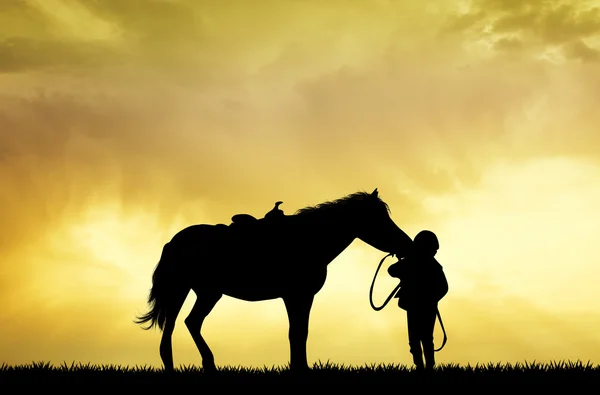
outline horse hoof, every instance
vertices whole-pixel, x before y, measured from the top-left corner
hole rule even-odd
[[[213,363],[208,363],[204,364],[203,362],[203,371],[206,373],[215,373],[217,370],[216,365]]]

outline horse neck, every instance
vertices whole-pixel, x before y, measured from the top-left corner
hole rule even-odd
[[[302,214],[308,232],[318,236],[322,243],[320,247],[322,251],[327,251],[327,255],[332,256],[334,258],[346,249],[357,237],[357,232],[355,228],[352,224],[351,217],[343,207],[337,207],[317,212]]]
[[[335,228],[342,232],[346,232],[356,233],[355,227],[352,225],[351,216],[347,207],[332,207],[326,209],[300,214],[298,218],[302,221],[309,227],[315,225],[319,228],[323,227],[323,224],[326,224],[328,228]]]

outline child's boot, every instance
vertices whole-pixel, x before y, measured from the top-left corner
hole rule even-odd
[[[435,354],[434,350],[433,343],[425,345],[424,344],[423,351],[425,359],[425,366],[427,370],[433,370],[435,365]]]
[[[421,355],[414,355],[413,357],[413,361],[415,365],[416,369],[416,370],[420,371],[424,370],[424,365],[423,360]]]
[[[417,370],[423,370],[424,366],[422,354],[421,342],[419,341],[411,341],[410,343],[409,341],[410,352],[413,356],[413,361],[415,365]]]

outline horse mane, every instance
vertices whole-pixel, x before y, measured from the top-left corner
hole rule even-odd
[[[316,205],[304,207],[296,211],[294,215],[300,215],[313,213],[340,207],[345,205],[352,204],[363,201],[366,199],[373,199],[373,195],[370,193],[362,191],[359,191],[334,200],[328,201],[323,202]],[[389,214],[391,212],[389,207],[378,195],[375,197],[377,201],[384,205]]]

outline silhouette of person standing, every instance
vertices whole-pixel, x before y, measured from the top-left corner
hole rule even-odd
[[[398,300],[398,306],[407,311],[407,321],[410,352],[413,356],[413,360],[418,370],[432,370],[435,364],[433,335],[437,312],[438,302],[448,293],[448,284],[442,267],[434,257],[439,249],[439,243],[436,235],[432,231],[424,230],[414,237],[414,253],[410,256],[398,261],[387,269],[390,276],[401,279],[401,287],[395,296]],[[423,363],[423,354],[425,358],[425,367]]]

